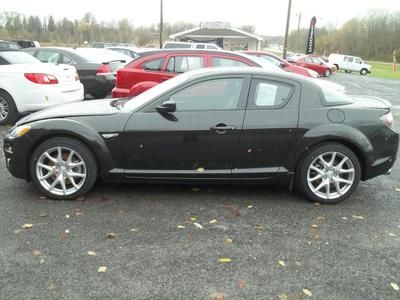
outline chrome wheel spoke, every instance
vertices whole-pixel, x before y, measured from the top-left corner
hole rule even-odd
[[[353,169],[341,169],[338,171],[340,174],[344,174],[353,173],[356,171]]]
[[[342,195],[342,192],[341,191],[339,182],[336,180],[334,180],[334,186],[336,190],[336,192],[340,195]]]
[[[63,148],[59,147],[57,149],[57,162],[61,163],[62,161],[63,163],[62,154],[62,149]]]
[[[330,182],[328,181],[326,185],[326,192],[325,190],[326,198],[329,199],[330,199]]]
[[[47,174],[43,176],[38,178],[40,180],[38,181],[43,181],[49,179],[53,174],[50,172],[47,173]]]
[[[53,190],[56,186],[56,185],[60,183],[61,179],[61,175],[59,176],[58,176],[50,186],[49,189],[49,191]]]
[[[47,152],[44,153],[44,154],[48,159],[54,163],[57,163],[57,159],[56,159],[53,157]]]
[[[69,166],[72,162],[72,159],[75,153],[75,151],[71,150],[68,156],[67,161],[66,161]]]
[[[80,178],[86,178],[86,174],[79,173],[75,172],[69,172],[68,175],[73,178],[77,177]]]
[[[311,169],[317,172],[321,175],[323,175],[324,174],[323,170],[322,170],[318,168],[313,165],[311,165],[310,168]]]
[[[322,174],[318,174],[318,175],[310,179],[308,179],[308,182],[313,182],[322,178],[323,175]]]
[[[41,168],[42,168],[50,172],[54,169],[52,168],[54,167],[50,166],[40,163],[36,164]]]
[[[351,182],[353,181],[347,180],[339,177],[335,180],[339,183],[344,183],[349,185],[353,183]]]
[[[77,168],[75,167],[83,166],[84,164],[84,162],[82,161],[78,162],[70,163],[67,165],[71,168]]]
[[[336,154],[338,153],[334,152],[333,151],[331,159],[329,163],[329,167],[330,165],[331,167],[335,164],[334,163],[336,156]]]

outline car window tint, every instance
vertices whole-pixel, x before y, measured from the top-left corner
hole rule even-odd
[[[196,45],[196,49],[205,49],[205,45],[201,45],[200,43],[200,45]]]
[[[324,85],[317,82],[321,89],[323,96],[324,104],[328,105],[336,105],[349,104],[354,103],[353,99],[341,92],[335,90],[329,87]]]
[[[50,63],[57,64],[59,61],[60,54],[54,51],[50,51],[44,50],[46,51],[39,51],[37,54],[37,59],[38,59],[42,62],[46,63]]]
[[[73,60],[67,56],[65,55],[63,55],[62,58],[62,62],[65,64],[72,64],[73,62]]]
[[[218,49],[217,46],[211,45],[207,45],[207,49],[211,49],[216,50]]]
[[[252,99],[249,104],[249,108],[267,108],[280,107],[287,103],[291,95],[292,95],[293,87],[287,84],[273,81],[254,80],[252,84],[252,94],[250,98]]]
[[[155,71],[161,71],[162,64],[163,62],[163,58],[159,58],[157,59],[151,60],[144,63],[143,64],[143,68],[144,70]]]
[[[355,59],[355,63],[361,64],[361,60],[357,58]]]
[[[0,56],[0,65],[9,65],[9,62],[5,60],[5,59]]]
[[[353,62],[354,58],[353,60],[353,57],[349,57],[348,60],[348,62]]]
[[[177,57],[172,57],[169,61],[167,67],[167,72],[179,73],[183,73],[192,70],[198,69],[203,67],[204,65],[204,58],[200,56],[175,56]]]
[[[244,63],[237,60],[226,58],[216,57],[212,57],[212,66],[215,67],[237,67],[248,66],[248,65]]]
[[[219,79],[211,80],[199,83],[186,88],[171,96],[169,100],[176,101],[177,111],[194,111],[217,110],[230,110],[237,109],[238,107],[241,91],[243,83],[243,79],[235,78],[229,78],[225,79]]]

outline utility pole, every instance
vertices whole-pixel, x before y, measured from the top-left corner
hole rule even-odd
[[[290,22],[291,8],[292,4],[292,0],[289,0],[288,7],[287,18],[286,27],[283,51],[283,58],[286,59],[287,54],[288,40],[289,30]]]
[[[160,49],[162,48],[163,44],[162,38],[163,34],[163,0],[160,0],[160,29],[159,27],[160,32],[159,41],[160,45]]]

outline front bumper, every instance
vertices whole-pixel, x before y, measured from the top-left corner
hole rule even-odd
[[[8,133],[4,138],[3,145],[3,149],[5,157],[6,163],[7,168],[12,175],[17,178],[28,180],[30,179],[29,170],[29,164],[30,152],[32,148],[33,144],[29,137],[29,133],[19,138],[11,138]]]

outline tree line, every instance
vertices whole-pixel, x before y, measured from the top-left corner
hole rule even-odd
[[[27,17],[16,13],[4,12],[0,14],[0,39],[8,40],[17,39],[23,39],[36,40],[45,45],[68,46],[81,46],[86,41],[90,44],[96,41],[130,43],[140,46],[152,45],[159,46],[159,24],[135,27],[128,19],[122,19],[118,22],[112,22],[98,21],[93,14],[87,13],[80,19],[71,20],[67,18],[56,20],[51,16],[43,18],[36,16],[32,16]],[[179,21],[181,22],[171,23],[163,23],[163,41],[167,40],[170,35],[197,27],[197,24]],[[253,33],[255,32],[255,27],[251,25],[243,25],[240,29]]]
[[[393,12],[379,11],[371,11],[367,16],[358,18],[353,18],[339,28],[328,26],[319,28],[317,22],[316,33],[316,45],[315,50],[317,54],[324,55],[328,55],[331,53],[336,53],[347,54],[361,57],[368,60],[383,61],[391,62],[393,59],[393,51],[400,48],[400,11]],[[292,51],[304,53],[306,48],[306,44],[308,33],[308,27],[290,32],[288,47]]]

